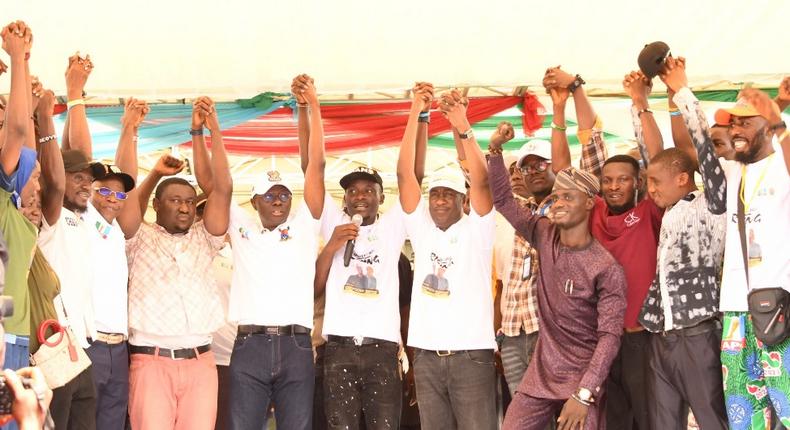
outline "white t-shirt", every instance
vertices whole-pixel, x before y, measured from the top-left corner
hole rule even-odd
[[[406,228],[415,253],[415,272],[411,303],[408,342],[409,346],[430,350],[467,350],[496,348],[493,320],[493,300],[491,288],[492,255],[495,238],[495,214],[493,210],[481,217],[471,209],[469,216],[464,216],[445,231],[437,228],[429,213],[427,204],[423,198],[414,212],[406,216]]]
[[[512,262],[515,231],[511,224],[497,212],[495,212],[495,231],[494,254],[494,264],[496,272],[496,279],[502,281],[503,285],[506,285],[510,278],[510,274],[512,267]]]
[[[213,260],[212,267],[218,294],[223,311],[227,314],[231,282],[233,270],[233,264],[231,247],[227,246],[220,250],[217,256]],[[227,320],[225,324],[212,334],[212,347],[217,365],[228,366],[230,362],[231,355],[237,332],[237,325]]]
[[[270,325],[287,325],[296,324],[312,328],[313,310],[315,263],[318,254],[320,221],[314,219],[306,203],[302,202],[293,217],[272,231],[263,230],[259,218],[252,216],[236,205],[231,206],[229,232],[232,246],[234,265],[228,319],[243,324]]]
[[[774,287],[781,287],[790,292],[790,179],[781,150],[756,163],[746,165],[746,178],[744,190],[745,212],[745,228],[749,265],[749,277],[751,289]],[[748,293],[737,219],[737,211],[742,168],[743,164],[733,161],[721,160],[727,179],[727,224],[725,252],[720,304],[720,311],[735,311],[744,312],[748,310],[747,297]]]
[[[50,226],[44,217],[38,239],[39,247],[60,280],[62,301],[67,313],[67,318],[59,315],[62,324],[69,325],[83,348],[89,348],[87,337],[96,338],[96,333],[92,291],[94,283],[94,259],[92,235],[96,233],[95,229],[86,222],[83,216],[74,213],[66,208],[62,208],[60,217],[54,225]]]
[[[405,238],[404,215],[400,203],[396,203],[371,225],[361,226],[349,267],[344,267],[343,261],[344,247],[337,251],[333,260],[326,287],[326,301],[322,334],[325,338],[329,335],[370,337],[395,342],[400,342],[399,290],[398,261]],[[337,225],[351,223],[350,218],[326,195],[321,229],[324,240],[328,241]]]
[[[86,224],[90,226],[92,231],[90,236],[94,252],[92,268],[94,275],[93,294],[93,306],[95,317],[96,330],[107,333],[128,334],[128,312],[127,305],[128,267],[125,249],[125,236],[115,219],[110,225],[90,203],[84,216]]]

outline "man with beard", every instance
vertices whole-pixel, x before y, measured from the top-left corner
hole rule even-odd
[[[757,340],[747,301],[749,291],[776,286],[790,291],[790,222],[790,133],[782,120],[779,108],[765,93],[756,89],[744,89],[739,95],[739,101],[733,108],[717,110],[715,117],[716,123],[728,127],[735,154],[734,160],[713,160],[710,172],[723,171],[727,180],[714,191],[727,201],[725,254],[721,289],[720,310],[724,312],[721,357],[725,398],[730,427],[734,429],[769,428],[771,424],[770,401],[784,427],[790,425],[790,374],[782,363],[782,357],[788,354],[790,338],[770,346]],[[688,87],[684,64],[669,57],[661,76],[665,83],[676,91],[675,101],[683,114],[701,157],[705,156],[701,142],[706,142],[707,126],[704,116],[698,114],[697,101]],[[745,237],[753,236],[753,242],[760,245],[762,253],[760,261],[747,261],[741,231]],[[773,136],[777,136],[777,150],[772,143]]]
[[[612,366],[607,385],[607,426],[616,430],[636,428],[643,430],[648,428],[645,380],[648,369],[647,352],[648,334],[638,322],[638,315],[655,273],[658,237],[663,212],[649,197],[641,200],[638,195],[641,184],[639,163],[628,155],[617,155],[607,159],[599,171],[595,170],[607,156],[600,123],[597,119],[591,130],[578,137],[582,145],[582,165],[584,169],[599,176],[603,198],[597,196],[590,217],[590,226],[592,234],[624,268],[627,282],[626,297],[627,304],[620,350]],[[559,92],[573,92],[581,129],[583,121],[578,112],[579,101],[588,103],[578,79],[558,68],[548,69],[543,84]],[[552,136],[554,169],[561,169],[570,165],[570,153],[564,133],[564,123],[558,124],[556,111]],[[658,130],[648,108],[634,109],[636,133],[642,133],[642,128]],[[661,150],[660,141],[648,145],[648,158]]]

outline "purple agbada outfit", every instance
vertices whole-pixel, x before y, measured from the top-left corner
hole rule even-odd
[[[533,359],[517,391],[533,398],[565,401],[580,388],[587,388],[598,397],[608,375],[611,364],[619,349],[626,304],[625,296],[626,282],[623,269],[595,238],[584,249],[571,249],[560,244],[558,229],[547,219],[522,208],[513,199],[507,171],[500,154],[489,157],[489,176],[496,209],[512,224],[514,228],[538,250],[540,266],[538,282],[539,338]],[[561,407],[563,402],[548,402]]]

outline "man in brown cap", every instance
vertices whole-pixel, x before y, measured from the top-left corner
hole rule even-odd
[[[621,266],[591,234],[589,224],[590,214],[595,204],[594,197],[599,191],[598,179],[592,174],[570,167],[557,172],[552,194],[548,197],[553,203],[548,217],[537,215],[520,207],[513,198],[500,148],[491,146],[488,163],[489,179],[493,191],[495,208],[538,250],[540,265],[538,288],[538,305],[540,322],[539,341],[531,364],[515,395],[505,418],[503,429],[543,429],[559,411],[558,425],[562,428],[602,428],[606,425],[602,412],[604,382],[619,348],[625,309],[625,276]]]

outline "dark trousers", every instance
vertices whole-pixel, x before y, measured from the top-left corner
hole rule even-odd
[[[650,334],[645,330],[633,333],[624,333],[621,339],[621,347],[611,367],[610,374],[606,384],[607,398],[606,409],[607,429],[612,430],[650,430],[647,410],[648,406],[646,379],[649,371],[648,358],[648,353]]]
[[[709,331],[691,336],[654,334],[650,335],[649,356],[650,370],[647,381],[648,391],[652,400],[648,407],[650,423],[653,429],[683,430],[687,428],[688,409],[691,408],[701,430],[727,429],[728,423],[724,400],[720,355],[721,329],[712,323]]]
[[[313,403],[313,430],[327,430],[327,421],[324,406],[324,390],[323,386],[324,376],[325,344],[315,347],[315,383]]]
[[[330,341],[326,346],[324,377],[325,410],[329,429],[343,429],[354,430],[360,428],[360,419],[363,415],[366,430],[387,429],[399,429],[402,397],[402,384],[400,368],[397,356],[399,347],[396,343],[384,341],[359,346],[335,343]]]
[[[230,366],[217,365],[218,383],[217,410],[217,416],[215,426],[215,430],[228,430],[230,427],[230,416],[229,412],[230,404],[229,400],[230,382]]]
[[[415,348],[414,361],[415,379],[421,426],[423,430],[444,429],[495,430],[497,426],[496,393],[497,382],[493,350],[472,350],[441,357],[435,352]]]
[[[502,427],[503,430],[543,430],[554,421],[555,417],[559,414],[567,400],[542,399],[530,396],[517,391],[511,402]],[[600,402],[606,403],[603,395],[594,404],[588,407],[588,413],[585,421],[584,430],[595,430],[607,428],[603,413],[605,408]]]
[[[94,385],[96,390],[96,425],[99,430],[123,430],[125,426],[128,408],[129,384],[129,357],[127,343],[123,342],[119,344],[112,345],[99,341],[93,341],[90,348],[86,352],[92,363],[91,367]]]
[[[266,428],[268,409],[271,402],[275,403],[275,417],[278,428],[300,430],[312,430],[312,410],[314,379],[313,355],[310,335],[306,334],[284,335],[251,334],[237,337],[233,349],[230,366],[230,416],[231,430],[259,430]]]
[[[537,341],[538,335],[537,331],[527,335],[522,329],[519,335],[513,337],[505,336],[502,343],[501,352],[502,363],[504,370],[504,375],[507,381],[508,388],[511,396],[515,393],[532,358]]]
[[[50,410],[56,429],[79,430],[96,430],[96,395],[91,365],[71,381],[62,387],[53,390],[53,396],[50,406]]]

